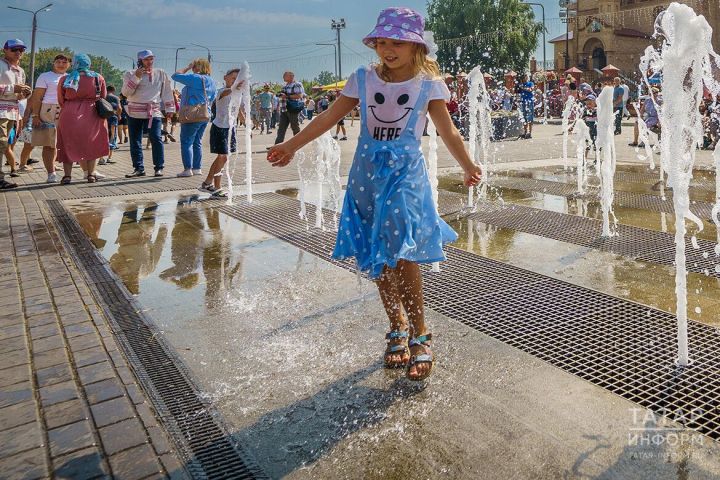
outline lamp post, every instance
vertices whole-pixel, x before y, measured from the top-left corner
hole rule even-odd
[[[178,47],[177,49],[176,47],[175,60],[175,66],[174,71],[177,72],[178,64],[178,54],[180,50],[184,50],[187,48],[185,47]],[[174,90],[176,86],[176,82],[174,81],[173,81],[173,88]]]
[[[316,43],[316,45],[332,46],[334,49],[335,54],[334,52],[335,57],[334,66],[336,81],[339,81],[340,79],[338,76],[337,60],[338,60],[337,52],[337,48],[336,44],[332,43]]]
[[[346,23],[343,17],[338,21],[332,19],[331,24],[331,29],[336,30],[337,38],[337,53],[338,75],[338,81],[342,79],[341,53],[340,36],[340,30],[346,28]]]
[[[193,44],[191,45],[206,49],[207,51],[207,56],[208,62],[211,62],[211,55],[210,50],[208,47],[197,44]]]
[[[8,6],[8,8],[21,11],[27,12],[33,14],[32,27],[31,47],[30,72],[30,85],[33,86],[34,84],[35,50],[36,41],[37,21],[37,14],[45,11],[49,11],[51,6],[54,5],[51,3],[39,9],[34,11],[26,9],[16,7],[12,6]]]
[[[119,55],[130,60],[131,61],[131,65],[132,69],[135,69],[135,59],[132,57],[125,55]]]

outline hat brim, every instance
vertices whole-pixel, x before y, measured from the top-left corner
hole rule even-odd
[[[362,39],[363,43],[370,48],[375,48],[376,40],[380,38],[410,42],[420,44],[425,48],[425,52],[428,53],[429,49],[422,35],[411,31],[395,27],[390,30],[387,30],[383,27],[377,27]]]

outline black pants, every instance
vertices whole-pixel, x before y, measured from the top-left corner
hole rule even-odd
[[[615,115],[614,124],[615,128],[615,132],[614,132],[616,135],[621,133],[621,123],[622,121],[624,108],[622,107],[616,107],[614,110]]]
[[[287,128],[290,126],[293,132],[293,136],[300,132],[299,119],[299,112],[295,113],[291,113],[286,110],[279,113],[279,121],[275,143],[276,144],[282,143],[284,140]]]

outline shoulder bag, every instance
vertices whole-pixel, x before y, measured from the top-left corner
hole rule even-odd
[[[116,112],[111,103],[106,99],[101,97],[101,91],[99,82],[98,77],[94,77],[96,90],[96,94],[95,109],[97,113],[101,118],[106,119],[116,115]]]
[[[210,115],[207,103],[207,97],[204,76],[201,76],[203,87],[203,93],[205,101],[196,105],[185,105],[181,107],[178,115],[180,124],[188,123],[207,122],[210,120]]]

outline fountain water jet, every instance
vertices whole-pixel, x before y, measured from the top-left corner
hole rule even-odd
[[[244,109],[245,121],[245,129],[246,169],[247,201],[252,204],[252,142],[251,138],[252,122],[250,111],[251,104],[250,77],[250,68],[248,63],[244,61],[241,66],[236,79],[231,88],[231,92],[230,111],[235,113],[231,115],[231,129],[237,129],[237,113],[241,107]],[[228,160],[226,168],[226,172],[228,187],[228,192],[227,203],[232,205],[234,193],[233,181],[237,160],[237,153],[233,154],[228,147]],[[228,144],[230,141],[230,136],[228,136]]]
[[[613,87],[605,86],[597,99],[597,124],[596,157],[599,163],[599,175],[601,186],[601,205],[603,216],[602,237],[609,237],[617,234],[610,226],[610,214],[613,218],[613,225],[618,224],[612,208],[614,197],[614,177],[616,166],[615,142],[614,135],[614,123],[615,113],[613,107]]]
[[[485,85],[484,76],[479,66],[475,66],[468,76],[469,90],[468,94],[469,102],[469,151],[471,159],[483,169],[482,189],[487,187],[491,172],[487,168],[489,164],[488,160],[490,151],[490,140],[492,132],[492,125],[490,115],[490,98]],[[473,207],[474,187],[470,186],[468,193],[468,206]],[[482,161],[479,159],[482,151]]]
[[[306,205],[306,198],[310,186],[314,184],[317,189],[315,197],[315,228],[324,229],[322,209],[324,205],[325,187],[329,188],[327,192],[332,211],[337,212],[339,209],[341,191],[339,167],[340,167],[341,153],[339,145],[331,136],[328,131],[296,154],[299,177],[300,218],[307,220]],[[334,227],[337,231],[337,213],[334,214]]]
[[[585,188],[587,184],[586,165],[586,151],[588,143],[591,142],[590,129],[582,118],[577,118],[574,124],[573,131],[573,139],[576,145],[577,171],[577,193],[581,195],[585,195]]]
[[[655,24],[655,36],[663,36],[663,41],[660,53],[648,46],[641,61],[641,70],[645,76],[649,70],[656,74],[661,73],[664,104],[659,114],[663,137],[661,144],[661,166],[667,172],[668,184],[673,190],[673,201],[675,216],[675,243],[676,247],[675,264],[675,275],[677,303],[677,319],[678,365],[685,366],[690,363],[687,330],[687,285],[685,225],[685,219],[693,221],[701,232],[703,225],[702,221],[690,211],[689,185],[692,175],[696,149],[702,142],[703,130],[699,108],[703,93],[703,83],[708,88],[715,98],[720,91],[720,87],[713,77],[713,65],[716,69],[720,64],[711,44],[711,29],[704,17],[696,15],[690,7],[677,3],[673,3],[657,17]]]

